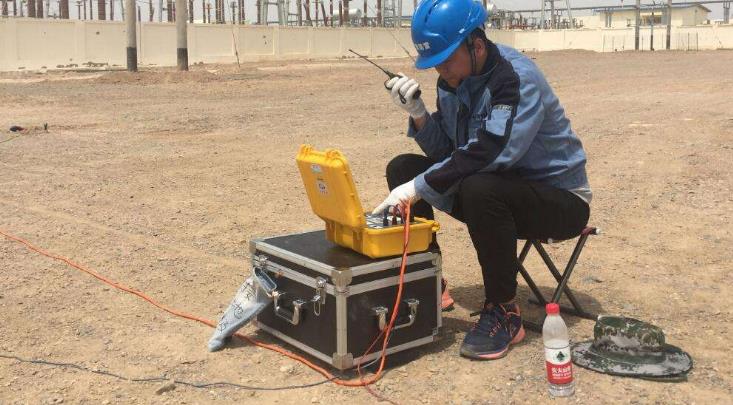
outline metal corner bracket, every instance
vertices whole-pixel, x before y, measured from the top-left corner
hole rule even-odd
[[[331,274],[331,278],[334,285],[338,288],[342,290],[346,288],[350,284],[352,280],[352,270],[348,268],[340,268],[332,270]]]
[[[342,354],[334,353],[332,357],[332,365],[337,368],[341,370],[349,369],[354,366],[353,355],[350,353]]]

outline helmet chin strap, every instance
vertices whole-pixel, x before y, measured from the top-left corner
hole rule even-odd
[[[476,61],[475,50],[472,39],[472,35],[469,35],[466,40],[466,44],[471,60],[471,74],[472,76],[476,74]]]

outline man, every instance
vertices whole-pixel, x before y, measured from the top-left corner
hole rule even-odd
[[[585,170],[586,157],[579,139],[573,132],[558,100],[541,72],[531,60],[512,48],[495,44],[487,39],[482,27],[488,16],[481,4],[472,0],[423,0],[415,12],[412,22],[412,38],[418,53],[416,67],[422,69],[434,67],[439,74],[437,111],[429,115],[421,98],[413,96],[420,87],[416,81],[403,75],[388,82],[393,102],[410,114],[408,136],[414,138],[426,156],[407,154],[395,157],[387,166],[387,179],[391,194],[374,212],[381,212],[391,206],[414,203],[413,213],[433,219],[432,205],[466,224],[481,266],[486,299],[479,319],[465,337],[460,350],[461,355],[477,359],[494,359],[506,356],[509,346],[522,340],[524,335],[519,307],[515,301],[517,271],[517,239],[566,239],[579,235],[588,221],[591,192]]]

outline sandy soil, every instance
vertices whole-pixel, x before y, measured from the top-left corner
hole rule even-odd
[[[405,117],[389,101],[380,71],[358,60],[252,64],[241,66],[197,66],[187,75],[170,70],[94,73],[2,74],[0,83],[0,228],[145,292],[168,305],[216,320],[249,270],[247,249],[250,238],[322,228],[320,220],[311,213],[293,159],[300,143],[341,149],[349,159],[365,206],[375,206],[386,194],[384,167],[394,154],[419,150],[405,135]],[[586,148],[593,192],[591,223],[604,231],[588,243],[571,283],[582,301],[594,311],[638,317],[664,327],[668,342],[689,350],[696,363],[687,383],[669,384],[613,377],[576,368],[577,395],[557,403],[730,403],[733,399],[732,327],[733,188],[733,51],[596,54],[580,51],[532,54],[556,90]],[[251,386],[268,387],[319,382],[323,377],[275,353],[240,343],[216,354],[205,351],[211,328],[165,314],[140,299],[111,288],[84,274],[0,236],[0,355],[81,365],[137,378],[159,376],[197,382],[227,381]],[[480,270],[464,226],[441,214],[444,266],[458,309],[445,315],[441,341],[394,358],[392,368],[376,389],[398,403],[521,403],[547,400],[541,337],[533,332],[502,361],[472,362],[458,357],[458,347],[481,300]],[[155,394],[164,383],[129,382],[81,370],[20,362],[0,357],[0,403],[201,403],[216,402],[312,403],[375,402],[365,390],[327,384],[291,391],[259,391],[227,387],[199,389],[178,385],[170,392]],[[567,318],[575,342],[592,336],[593,321]],[[546,292],[553,285],[535,255],[528,264]],[[424,93],[433,105],[435,72],[418,72]],[[413,73],[408,59],[384,60],[388,68]],[[519,292],[527,318],[539,315],[526,301],[529,291],[522,283]],[[17,138],[7,130],[12,124],[32,128]],[[553,254],[565,258],[571,245],[551,246]],[[251,327],[244,330],[263,340],[272,341]]]

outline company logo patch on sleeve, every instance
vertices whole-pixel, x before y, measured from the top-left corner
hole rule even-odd
[[[492,109],[490,119],[486,121],[486,130],[495,136],[502,137],[506,135],[507,124],[512,116],[512,107],[507,105],[495,105]]]
[[[511,112],[513,109],[513,107],[508,105],[501,104],[497,104],[492,107],[492,110],[506,111]]]

